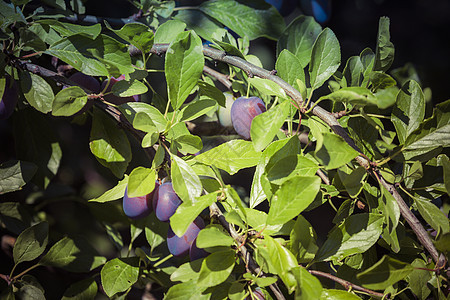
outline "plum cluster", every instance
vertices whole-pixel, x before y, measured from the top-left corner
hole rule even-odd
[[[4,120],[10,117],[13,112],[16,105],[18,101],[18,88],[16,82],[13,80],[8,76],[6,76],[6,82],[3,94],[0,103],[0,120]]]
[[[266,108],[264,103],[260,98],[256,97],[244,98],[246,97],[239,97],[232,104],[230,113],[231,115],[231,121],[234,128],[237,133],[246,139],[250,139],[250,134],[251,124],[254,118],[258,115],[266,111]]]
[[[174,214],[176,210],[181,203],[180,199],[175,192],[173,188],[172,182],[165,182],[160,185],[157,182],[153,191],[148,195],[140,197],[129,197],[126,190],[123,199],[123,210],[128,217],[135,219],[144,217],[149,215],[153,209],[156,216],[160,221],[169,222],[170,217]],[[167,243],[169,251],[172,255],[179,257],[189,254],[191,261],[204,257],[209,254],[196,246],[196,239],[201,229],[205,228],[205,223],[201,217],[197,217],[188,227],[185,233],[180,237],[175,234],[170,226],[168,232]]]

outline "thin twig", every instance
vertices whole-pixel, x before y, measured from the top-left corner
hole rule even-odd
[[[328,273],[323,272],[315,270],[307,270],[313,275],[320,276],[334,281],[338,283],[344,287],[347,290],[353,289],[359,291],[366,293],[370,295],[375,296],[381,298],[385,297],[385,299],[389,299],[389,296],[382,293],[376,292],[365,288],[335,276]]]
[[[215,202],[210,207],[211,215],[215,217],[220,223],[228,232],[232,238],[236,241],[236,243],[240,245],[239,250],[241,257],[244,262],[253,273],[257,274],[261,277],[266,277],[258,265],[254,260],[252,256],[245,246],[244,243],[245,241],[243,237],[237,233],[233,226],[227,221],[219,208]],[[276,283],[269,285],[269,287],[272,291],[277,299],[281,300],[286,299]]]
[[[203,72],[215,78],[221,83],[229,90],[232,91],[232,84],[230,80],[229,81],[229,76],[221,73],[205,65],[203,68]]]

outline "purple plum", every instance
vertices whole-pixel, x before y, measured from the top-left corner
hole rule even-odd
[[[4,120],[10,117],[13,112],[16,105],[18,101],[18,90],[16,82],[13,80],[8,76],[6,76],[6,80],[5,89],[0,102],[0,120]]]
[[[203,249],[196,246],[196,240],[198,239],[195,239],[191,245],[190,248],[189,252],[190,260],[193,261],[198,259],[203,258],[209,255],[209,253]]]
[[[231,108],[231,120],[234,128],[237,133],[246,139],[250,139],[250,130],[252,121],[254,117],[266,111],[266,108],[264,103],[260,98],[256,97],[244,98],[246,97],[238,97],[234,102]]]
[[[172,182],[165,182],[159,187],[157,192],[153,195],[153,208],[157,217],[160,221],[167,222],[170,218],[175,212],[178,207],[181,203],[181,201],[175,192],[173,188]]]
[[[178,257],[187,255],[190,249],[192,244],[197,237],[200,230],[204,228],[205,224],[202,218],[197,217],[189,226],[185,234],[179,237],[175,234],[170,226],[169,226],[167,242],[168,248],[170,253]]]
[[[120,97],[115,95],[111,93],[105,96],[104,97],[105,101],[112,103],[116,105],[120,105],[129,102],[139,102],[141,96],[137,95],[126,97]],[[117,78],[112,77],[108,86],[105,92],[106,93],[111,91],[114,84],[117,82],[125,79],[125,75],[122,75]],[[105,88],[108,81],[106,80],[102,83],[101,88],[102,91]]]
[[[69,77],[70,80],[76,83],[82,87],[89,89],[91,92],[96,94],[100,93],[100,84],[97,79],[91,76],[85,74],[81,72],[77,72],[75,73]]]
[[[127,187],[123,199],[123,208],[124,212],[129,218],[136,219],[142,218],[147,216],[151,213],[152,209],[152,200],[155,193],[156,195],[159,185],[158,181],[155,184],[155,189],[149,194],[144,196],[138,197],[129,197],[127,193]]]

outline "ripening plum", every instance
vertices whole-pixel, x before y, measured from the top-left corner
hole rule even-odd
[[[116,105],[120,105],[129,102],[137,102],[140,100],[140,96],[138,95],[131,96],[127,97],[120,97],[115,95],[111,93],[105,96],[104,97],[105,101],[112,103]],[[112,77],[108,86],[108,87],[105,92],[106,93],[111,91],[114,84],[117,82],[125,79],[125,75],[122,75],[117,78]],[[101,91],[105,88],[108,81],[106,79],[102,84],[101,87]]]
[[[9,76],[6,76],[6,80],[5,89],[0,102],[0,120],[4,120],[10,117],[13,112],[16,105],[18,101],[18,90],[16,82],[13,80],[11,80]]]
[[[198,259],[203,258],[209,255],[209,253],[203,249],[196,246],[196,240],[198,239],[195,239],[192,243],[190,247],[189,252],[190,260],[193,261]]]
[[[244,98],[246,97],[240,97],[235,100],[231,108],[231,120],[234,128],[237,133],[246,139],[250,139],[250,130],[252,121],[254,117],[266,111],[266,108],[264,103],[260,98],[256,97]]]
[[[77,72],[75,73],[69,77],[70,80],[76,83],[82,87],[89,89],[93,93],[97,94],[100,93],[100,84],[98,80],[91,76],[85,74],[81,72]]]
[[[138,197],[129,197],[127,193],[127,187],[123,199],[123,208],[124,212],[129,218],[136,219],[145,217],[149,215],[152,210],[152,200],[155,193],[156,195],[159,185],[158,181],[155,184],[155,189],[149,194],[144,196]]]
[[[185,234],[179,237],[174,233],[170,226],[169,226],[167,242],[168,248],[170,253],[178,257],[187,255],[189,251],[192,244],[197,237],[200,230],[204,228],[205,224],[202,218],[197,217],[189,226]]]
[[[180,199],[175,192],[173,188],[172,182],[165,182],[160,186],[156,192],[153,197],[153,208],[157,217],[160,221],[167,222],[170,218],[175,212],[178,207],[181,203]]]
[[[226,99],[225,106],[226,107],[223,107],[219,106],[219,108],[217,112],[218,116],[218,119],[220,123],[223,127],[231,127],[233,126],[231,120],[231,108],[233,103],[234,103],[233,99],[233,95],[230,93],[224,93]]]

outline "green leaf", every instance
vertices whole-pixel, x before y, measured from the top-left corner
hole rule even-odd
[[[256,151],[262,151],[267,145],[271,143],[285,121],[289,113],[290,101],[284,101],[284,102],[265,112],[257,116],[252,120],[250,133],[253,144]]]
[[[420,86],[416,81],[409,81],[403,85],[397,96],[396,103],[392,111],[391,119],[396,129],[398,138],[401,144],[403,144],[411,133],[418,128],[424,117],[425,113],[425,100],[424,95]]]
[[[123,74],[128,74],[134,71],[128,51],[127,46],[108,36],[103,34],[94,39],[81,34],[78,34],[64,38],[50,46],[45,53],[49,55],[57,57],[86,75],[97,76],[111,76],[118,77]]]
[[[320,300],[360,300],[361,298],[354,294],[353,293],[341,290],[331,289],[323,289],[320,298]]]
[[[20,80],[21,88],[28,103],[37,110],[45,114],[51,111],[54,99],[54,96],[52,88],[43,78],[38,75],[32,73],[24,72],[20,72]]]
[[[208,41],[212,41],[214,36],[219,31],[224,29],[215,21],[210,18],[201,11],[195,10],[179,10],[174,18],[177,20],[180,20],[186,24],[188,29],[194,30],[199,36]]]
[[[367,85],[369,81],[371,72],[372,72],[375,59],[375,53],[369,48],[365,48],[360,54],[361,64],[362,62],[363,68],[363,76],[364,78],[361,84],[361,86],[367,86]]]
[[[268,79],[265,79],[257,77],[247,79],[249,83],[262,93],[266,95],[276,96],[282,98],[286,98],[286,94],[284,90],[279,85],[272,81]]]
[[[16,264],[27,261],[32,261],[43,253],[47,245],[48,241],[48,230],[49,226],[47,222],[43,221],[24,230],[18,237],[14,245],[13,252],[14,263]]]
[[[377,99],[373,93],[366,88],[362,87],[346,87],[321,97],[320,99],[328,99],[337,102],[351,103],[350,104],[363,106],[372,104],[373,105],[377,105]]]
[[[335,35],[331,29],[325,28],[318,36],[313,46],[311,56],[311,61],[309,68],[311,87],[315,89],[323,85],[327,79],[331,77],[339,67],[341,60],[340,45]]]
[[[155,182],[157,178],[157,175],[154,169],[151,169],[143,167],[136,167],[130,174],[128,180],[128,184],[127,193],[129,197],[139,197],[144,196],[150,194],[154,190],[155,186]]]
[[[80,87],[76,86],[72,86],[61,90],[55,97],[53,104],[52,111],[52,115],[57,116],[71,116],[80,111],[86,104],[88,100],[87,94]]]
[[[296,257],[300,263],[305,263],[311,261],[314,257],[318,249],[316,242],[317,236],[314,229],[308,221],[301,215],[299,215],[290,234],[290,250]]]
[[[152,31],[147,25],[140,23],[130,23],[126,24],[119,30],[115,30],[111,28],[107,22],[106,23],[107,27],[116,34],[123,39],[133,45],[137,48],[144,54],[150,51],[153,45],[154,36]]]
[[[187,262],[178,267],[179,268],[175,270],[170,277],[171,281],[175,282],[179,281],[184,282],[192,281],[196,282],[198,278],[201,266],[203,260],[198,260]]]
[[[284,182],[271,200],[271,204],[268,215],[267,222],[268,225],[284,224],[285,223],[298,215],[311,204],[320,188],[320,177],[296,176]]]
[[[269,236],[265,236],[265,240],[268,253],[270,260],[276,274],[278,274],[288,289],[289,293],[293,291],[296,285],[296,281],[294,278],[293,274],[288,272],[293,269],[298,267],[298,263],[295,257],[287,248],[282,246],[279,242]]]
[[[204,209],[208,207],[213,203],[217,201],[217,193],[210,193],[197,198],[192,202],[183,202],[176,210],[174,214],[170,218],[170,224],[172,229],[177,236],[182,236],[186,231],[189,226]]]
[[[197,284],[198,287],[210,287],[215,286],[225,281],[230,275],[234,267],[235,263],[235,251],[230,249],[230,250],[221,251],[217,252],[211,254],[203,260]]]
[[[305,268],[299,266],[293,269],[292,271],[295,277],[297,282],[297,286],[295,295],[295,299],[312,300],[319,299],[322,293],[322,285],[319,280],[314,276],[309,273]]]
[[[202,185],[200,180],[198,176],[188,164],[182,159],[176,156],[172,156],[171,176],[174,190],[183,202],[188,202],[195,203],[197,197],[201,196],[202,190]]]
[[[387,74],[380,71],[372,71],[369,76],[372,86],[372,90],[376,91],[380,89],[385,89],[396,85],[397,83],[391,76]]]
[[[247,6],[241,2],[233,0],[214,0],[212,1],[203,2],[199,7],[201,11],[220,22],[224,25],[232,30],[242,37],[247,36],[249,40],[253,40],[259,37],[266,37],[274,40],[278,39],[285,26],[283,19],[273,6],[253,3],[252,6]]]
[[[349,162],[358,155],[358,152],[348,145],[340,136],[330,133],[323,133],[323,140],[320,144],[318,140],[315,152],[316,157],[326,170],[334,169],[344,165]]]
[[[281,77],[285,81],[292,86],[296,85],[298,79],[305,83],[305,73],[302,66],[300,61],[293,53],[284,48],[278,56],[276,63],[275,69],[277,70],[277,76]]]
[[[200,137],[189,134],[187,135],[183,135],[179,137],[177,137],[175,141],[173,141],[174,144],[179,152],[185,155],[190,154],[194,154],[200,151],[203,147],[202,141]]]
[[[169,21],[165,22],[159,26],[155,33],[154,42],[158,44],[161,43],[170,43],[174,41],[179,34],[185,30],[186,26],[186,24],[178,20],[167,20]]]
[[[147,86],[143,83],[137,80],[129,81],[124,80],[120,80],[113,85],[111,90],[114,95],[121,97],[129,97],[146,93],[148,90]]]
[[[106,294],[110,297],[119,292],[125,291],[131,286],[138,280],[139,270],[139,257],[129,257],[127,258],[116,258],[107,262],[103,267],[101,271],[101,280],[103,288]]]
[[[385,223],[387,224],[386,228],[390,234],[390,238],[391,242],[389,243],[393,251],[396,252],[400,251],[400,247],[398,239],[396,232],[396,229],[398,225],[400,217],[400,210],[399,206],[397,202],[390,192],[383,186],[381,188],[382,197],[378,199],[380,209],[381,209],[385,218]]]
[[[424,121],[417,130],[412,133],[405,142],[405,146],[402,153],[404,158],[408,160],[433,150],[440,146],[445,147],[450,147],[450,100],[444,101],[446,102],[441,103],[436,106],[432,117]]]
[[[123,197],[125,193],[126,188],[128,184],[129,177],[125,174],[123,179],[117,183],[117,185],[105,192],[103,194],[96,198],[90,199],[89,202],[98,202],[102,203],[116,200]]]
[[[170,45],[167,51],[165,61],[165,73],[168,90],[168,96],[172,106],[175,110],[179,109],[196,85],[203,71],[204,62],[203,49],[201,39],[192,31],[180,33],[174,41]]]
[[[200,287],[194,282],[191,280],[189,281],[174,285],[170,287],[165,296],[165,299],[180,300],[206,300],[210,299],[210,295],[206,295],[201,292],[206,289],[204,287]]]
[[[207,248],[220,246],[229,247],[234,245],[234,239],[221,228],[217,226],[208,226],[208,227],[200,231],[197,237],[196,243],[197,247],[202,248]]]
[[[359,56],[353,56],[348,59],[345,67],[343,73],[344,76],[348,87],[356,87],[361,85],[363,74],[363,65]]]
[[[394,59],[394,53],[395,51],[393,43],[390,40],[390,35],[389,31],[390,21],[388,17],[381,17],[379,21],[378,35],[377,40],[375,59],[373,70],[376,71],[387,71],[390,67]]]
[[[382,259],[372,266],[366,270],[358,274],[357,277],[364,287],[371,289],[379,290],[383,290],[408,276],[414,269],[410,264],[397,260],[386,255],[384,255]]]
[[[146,103],[140,102],[129,102],[119,106],[119,109],[125,116],[130,123],[134,124],[134,119],[139,113],[143,113],[147,114],[149,118],[153,123],[156,127],[158,132],[164,132],[166,128],[167,122],[162,113],[156,108]]]
[[[443,169],[444,184],[447,192],[450,196],[450,162],[448,157],[446,156],[448,155],[439,155],[438,158],[438,165],[441,165]]]
[[[409,284],[410,289],[419,299],[424,300],[428,297],[431,292],[429,287],[428,287],[427,283],[432,277],[432,272],[425,270],[427,267],[426,263],[420,258],[416,258],[411,264],[413,267],[417,268],[412,271],[408,276],[407,280]]]
[[[44,300],[46,299],[43,291],[37,287],[33,285],[29,284],[26,284],[21,287],[15,295],[18,299],[27,299],[40,300]]]
[[[359,167],[353,170],[348,174],[340,170],[338,170],[339,178],[340,176],[341,181],[345,187],[346,191],[349,193],[350,197],[354,198],[357,197],[362,190],[365,181],[367,177],[367,172],[364,167]]]
[[[24,161],[10,160],[0,164],[0,195],[10,192],[20,190],[28,182],[32,179],[35,174],[37,170],[37,166],[35,164]]]
[[[428,224],[432,226],[439,234],[449,232],[450,228],[449,221],[448,217],[435,205],[428,201],[418,197],[414,197],[414,201],[420,214]]]
[[[271,182],[275,184],[280,185],[287,180],[293,177],[298,175],[307,176],[314,176],[319,168],[318,164],[314,161],[304,156],[300,155],[289,155],[279,160],[269,168],[271,169],[267,170],[267,179]]]
[[[198,81],[199,91],[199,95],[208,97],[208,98],[216,101],[220,106],[225,107],[225,103],[226,99],[225,100],[225,95],[223,92],[213,85],[207,82],[200,80]],[[203,98],[202,98],[199,100],[208,100]]]
[[[51,266],[61,268],[71,272],[88,272],[102,265],[106,262],[106,258],[98,255],[97,251],[86,241],[80,238],[72,239],[64,237],[51,247],[49,251],[42,257],[39,263],[46,266]]]
[[[83,280],[82,280],[70,285],[69,287],[64,293],[62,300],[75,300],[90,299],[94,299],[97,294],[98,288],[97,284],[94,278],[88,278]]]
[[[261,153],[255,151],[252,142],[241,140],[233,140],[220,145],[195,157],[193,160],[209,166],[214,166],[227,172],[232,175],[242,169],[254,166],[258,163]]]
[[[25,18],[22,12],[21,11],[20,7],[16,7],[13,3],[7,3],[1,0],[0,5],[0,30],[5,31],[7,27],[16,22],[23,23],[27,23]]]
[[[359,253],[363,253],[373,246],[379,238],[382,231],[382,227],[384,219],[382,215],[362,213],[360,214],[352,215],[346,219],[343,223],[331,231],[327,239],[316,255],[315,261],[341,260],[348,256]]]
[[[88,26],[62,22],[52,19],[37,20],[37,24],[44,24],[49,26],[57,32],[63,37],[66,37],[78,34],[81,34],[93,39],[97,38],[101,32],[102,27],[101,24],[97,24]]]
[[[187,121],[193,120],[197,118],[206,114],[216,107],[217,101],[212,99],[200,99],[198,100],[190,103],[184,107],[183,108],[181,112],[182,115],[180,121],[186,122]],[[222,92],[221,95],[223,96]]]
[[[299,59],[302,69],[307,66],[311,59],[312,48],[316,39],[322,30],[322,27],[310,16],[301,15],[290,23],[289,25],[279,38],[277,46],[277,52],[280,56],[283,49],[287,49]]]
[[[89,144],[91,151],[96,157],[99,162],[106,167],[108,167],[116,177],[121,178],[126,170],[131,159],[131,148],[127,136],[123,130],[119,128],[116,122],[111,118],[107,116],[102,112],[97,109],[94,109],[93,121],[90,136],[90,144]]]
[[[145,228],[145,233],[146,239],[149,245],[152,250],[163,243],[166,239],[169,226],[169,224],[158,220],[155,214],[150,214],[150,216],[146,218],[147,222]]]
[[[39,186],[45,188],[56,174],[59,168],[62,152],[59,144],[59,140],[55,132],[53,124],[49,122],[48,118],[44,115],[32,109],[24,109],[16,112],[16,118],[14,118],[14,139],[17,157],[18,159],[31,162],[39,166],[32,181]]]
[[[157,129],[155,125],[149,115],[143,112],[137,112],[135,116],[132,123],[134,128],[148,133],[156,133]]]

